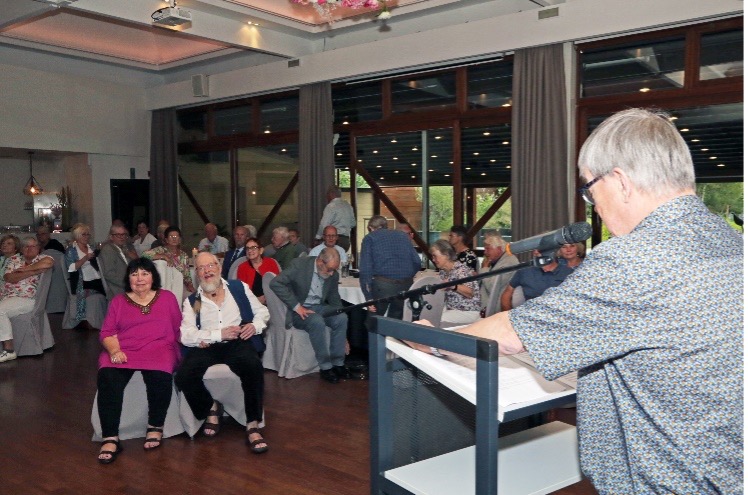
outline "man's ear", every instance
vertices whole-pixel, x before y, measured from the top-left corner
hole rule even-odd
[[[621,195],[622,199],[624,203],[628,203],[630,201],[633,190],[633,184],[625,171],[617,167],[615,167],[611,172],[611,173],[616,184],[616,189]]]

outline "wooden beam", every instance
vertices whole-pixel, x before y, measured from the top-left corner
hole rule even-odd
[[[190,202],[193,206],[197,212],[204,224],[210,223],[209,219],[193,194],[185,182],[179,174],[178,177],[178,182],[180,186]]]
[[[511,196],[511,188],[507,187],[504,191],[475,224],[468,232],[468,238],[473,238],[493,216],[505,203]]]
[[[269,225],[270,225],[280,209],[292,192],[298,182],[299,176],[298,170],[294,175],[274,206],[259,228],[257,234],[260,239]]]

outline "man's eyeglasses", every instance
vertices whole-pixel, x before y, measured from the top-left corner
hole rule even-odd
[[[203,265],[196,267],[196,271],[201,272],[203,272],[208,269],[215,269],[219,266],[215,263],[208,263],[210,264]]]
[[[592,194],[590,190],[592,186],[605,176],[601,175],[593,179],[578,189],[578,191],[581,195],[585,202],[594,207],[595,202]]]

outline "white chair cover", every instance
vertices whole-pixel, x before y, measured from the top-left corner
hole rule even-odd
[[[63,253],[53,249],[43,250],[43,254],[51,256],[55,262],[52,269],[52,279],[47,297],[45,311],[48,313],[63,313],[66,309],[68,297],[68,289],[66,286],[65,274],[62,270],[62,265],[61,260],[65,259]]]
[[[217,364],[210,367],[203,376],[204,383],[213,398],[224,406],[224,414],[231,417],[242,425],[246,425],[247,421],[244,403],[244,395],[239,378],[230,369],[226,364]],[[204,422],[196,419],[187,401],[180,391],[179,396],[179,415],[184,429],[190,437],[194,436]],[[264,419],[259,425],[260,429],[265,426]]]
[[[265,330],[266,351],[263,356],[263,364],[264,368],[277,371],[278,375],[289,379],[319,371],[319,367],[307,332],[293,327],[289,328],[285,327],[287,308],[270,287],[270,283],[275,275],[267,272],[263,277],[263,289],[270,314],[268,326]],[[329,331],[328,333],[328,346],[329,344]]]
[[[518,286],[514,291],[512,295],[512,308],[516,308],[525,302],[525,299],[523,289],[521,286]]]
[[[106,298],[103,294],[95,293],[90,295],[86,299],[86,312],[85,319],[92,327],[101,329],[107,310],[107,302]],[[77,311],[76,304],[76,295],[70,291],[69,276],[68,268],[65,263],[64,256],[60,260],[60,265],[64,278],[64,284],[68,293],[68,297],[62,324],[62,329],[70,329],[76,327],[75,316]]]
[[[47,297],[52,278],[52,268],[43,272],[38,283],[36,296],[33,308],[31,312],[23,314],[10,318],[14,342],[14,347],[18,356],[35,355],[41,354],[44,350],[52,347],[55,343],[45,309]]]
[[[118,437],[122,440],[145,437],[148,423],[148,409],[146,388],[140,371],[136,371],[129,382],[125,389]],[[176,389],[173,387],[164,427],[163,437],[166,438],[183,433],[185,430],[180,420],[178,399]],[[97,405],[98,391],[94,398],[91,416],[91,422],[94,430],[92,441],[102,441],[101,425]]]
[[[440,327],[442,314],[444,305],[444,292],[440,290],[433,294],[424,294],[424,301],[432,306],[432,309],[423,308],[421,312],[421,319],[427,320],[436,327]],[[420,288],[426,285],[433,285],[441,283],[441,278],[430,276],[420,278],[413,283],[409,290]],[[406,298],[403,313],[403,321],[412,321],[412,311],[409,302]]]
[[[181,303],[186,295],[184,293],[184,277],[180,271],[173,267],[169,267],[166,261],[162,260],[153,260],[161,279],[161,284],[162,288],[174,293],[178,301]]]
[[[243,256],[242,257],[238,259],[233,262],[229,269],[228,276],[228,280],[236,280],[237,278],[238,267],[243,263],[247,261],[247,257]]]
[[[97,261],[99,265],[100,273],[102,274],[101,278],[102,284],[105,290],[107,300],[109,303],[113,299],[114,295],[111,291],[110,287],[109,287],[108,283],[103,275],[104,271],[105,271],[103,259],[98,256]]]

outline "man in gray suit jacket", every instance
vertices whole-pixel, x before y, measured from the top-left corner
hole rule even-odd
[[[107,299],[111,301],[113,297],[124,292],[129,288],[125,284],[125,275],[127,265],[131,259],[137,258],[136,251],[127,249],[127,243],[129,234],[126,228],[114,223],[110,229],[109,242],[104,243],[98,256],[102,267],[102,275],[106,282],[107,286]]]
[[[318,257],[305,257],[293,259],[289,265],[271,282],[270,287],[289,309],[286,324],[307,331],[320,368],[320,377],[331,383],[338,383],[340,378],[351,378],[350,372],[344,365],[348,317],[345,313],[328,315],[337,309],[342,308],[342,304],[338,290],[338,269],[340,265],[340,256],[334,248],[325,248]],[[326,344],[326,327],[330,327],[330,344]]]

